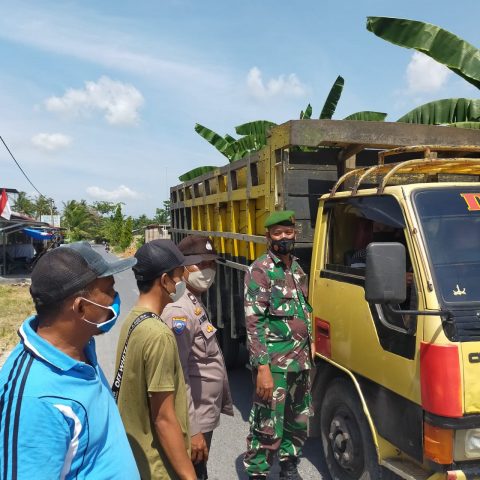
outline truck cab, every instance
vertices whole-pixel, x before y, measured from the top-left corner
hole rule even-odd
[[[321,435],[325,458],[333,479],[381,479],[390,471],[404,479],[459,479],[480,477],[480,187],[478,180],[480,160],[470,157],[480,151],[474,147],[455,148],[414,147],[394,150],[386,155],[411,153],[415,158],[385,165],[382,154],[377,166],[350,171],[341,178],[332,190],[320,199],[312,258],[309,298],[312,306],[317,358],[317,366],[313,389],[316,413],[310,428]]]

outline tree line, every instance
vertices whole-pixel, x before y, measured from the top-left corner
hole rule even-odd
[[[61,214],[61,226],[65,229],[65,236],[68,241],[93,240],[98,243],[105,241],[123,250],[131,245],[135,234],[140,235],[140,243],[144,237],[143,232],[145,226],[152,224],[170,224],[170,201],[163,201],[163,208],[156,208],[155,215],[151,218],[144,214],[137,217],[126,216],[123,212],[124,203],[120,202],[97,201],[90,203],[83,199],[81,200],[69,200],[63,203]],[[42,215],[59,214],[59,209],[55,205],[53,199],[42,196],[31,198],[24,192],[19,192],[11,207],[15,211],[39,220]]]

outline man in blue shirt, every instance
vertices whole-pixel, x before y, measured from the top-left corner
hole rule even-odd
[[[107,332],[118,318],[120,300],[114,289],[114,274],[132,267],[137,262],[134,258],[108,262],[85,241],[49,251],[39,260],[32,274],[31,294],[38,314],[27,319],[19,329],[20,342],[15,348],[0,372],[0,478],[4,480],[99,479],[114,479],[137,480],[139,475],[119,414],[108,384],[97,362],[93,336]]]

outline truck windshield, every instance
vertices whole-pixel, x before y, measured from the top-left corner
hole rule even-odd
[[[469,187],[456,187],[440,189],[432,189],[414,192],[413,198],[422,228],[426,246],[433,269],[434,278],[441,297],[445,303],[453,303],[480,302],[480,186],[475,188]]]

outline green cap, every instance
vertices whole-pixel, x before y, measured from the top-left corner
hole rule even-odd
[[[295,226],[295,212],[292,210],[285,210],[283,211],[276,211],[271,213],[266,219],[264,225],[266,229],[274,225]]]

